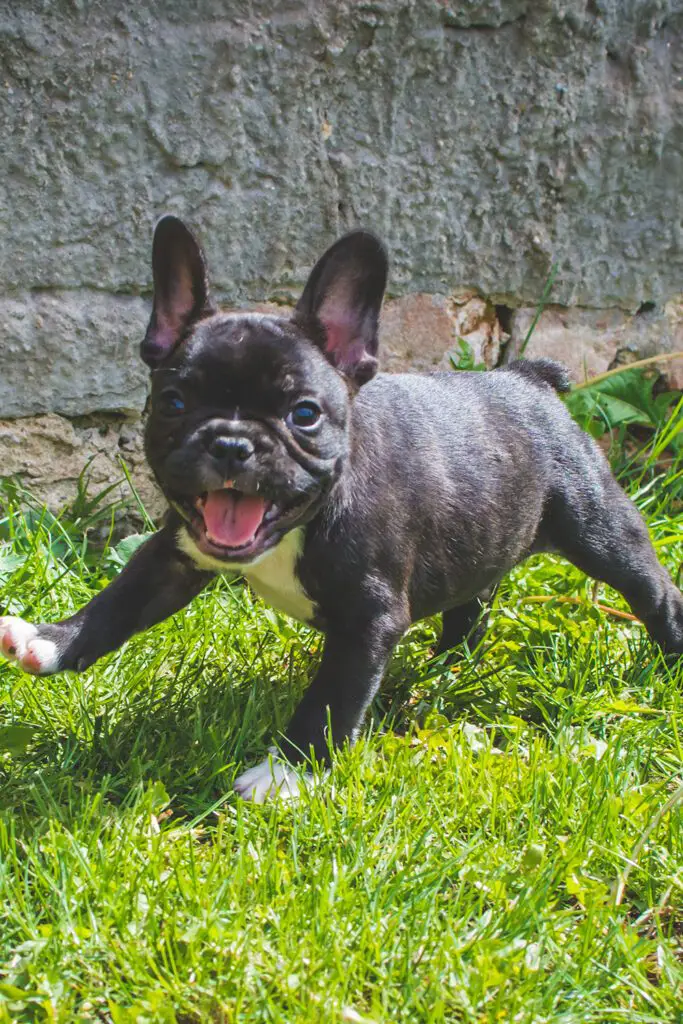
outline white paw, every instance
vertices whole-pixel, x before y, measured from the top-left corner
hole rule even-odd
[[[37,627],[17,617],[7,616],[0,619],[0,649],[6,658],[20,660],[26,650],[27,644],[37,636]]]
[[[297,769],[278,758],[276,754],[271,753],[269,757],[254,767],[241,774],[235,781],[234,788],[239,797],[262,805],[267,799],[296,800],[303,789],[311,785],[314,777],[301,769]]]
[[[7,616],[0,618],[0,650],[6,658],[17,661],[25,671],[34,674],[47,674],[57,671],[59,662],[59,654],[57,646],[53,641],[39,638],[37,627],[17,617]]]

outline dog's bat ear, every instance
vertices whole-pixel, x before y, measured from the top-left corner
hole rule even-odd
[[[190,324],[213,310],[210,300],[205,257],[197,239],[179,218],[167,214],[159,220],[154,231],[152,258],[154,294],[152,315],[140,350],[142,359],[152,368],[158,366],[175,348]]]
[[[326,356],[333,365],[359,385],[370,379],[377,371],[377,360],[379,315],[387,280],[388,260],[384,246],[372,233],[358,229],[341,238],[328,249],[313,269],[296,308],[296,317],[303,322],[312,318],[322,324],[325,329],[322,346]]]

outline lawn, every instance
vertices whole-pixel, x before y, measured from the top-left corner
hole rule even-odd
[[[263,757],[273,731],[284,726],[320,654],[320,636],[267,609],[240,585],[219,580],[186,610],[85,672],[37,680],[4,663],[0,668],[0,1022],[49,1021],[176,1022],[563,1022],[674,1022],[683,1020],[683,805],[676,799],[683,780],[683,666],[668,666],[616,595],[558,559],[543,557],[520,566],[500,591],[486,644],[449,668],[430,659],[438,624],[418,623],[401,645],[361,743],[337,755],[332,773],[297,804],[242,804],[231,792],[234,776]],[[0,581],[4,611],[51,620],[78,607],[118,572],[131,544],[94,549],[87,530],[106,521],[106,508],[82,502],[56,520],[8,489],[0,529]],[[675,575],[683,559],[683,455],[666,462],[617,456],[622,478],[646,515],[661,556]]]

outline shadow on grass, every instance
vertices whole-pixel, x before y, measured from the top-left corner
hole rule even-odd
[[[36,726],[24,751],[16,751],[0,762],[0,813],[10,813],[32,830],[55,818],[65,824],[83,817],[84,806],[97,797],[114,807],[127,804],[139,789],[159,782],[169,795],[175,815],[191,818],[203,812],[231,789],[233,779],[245,764],[263,754],[273,730],[285,725],[305,684],[277,687],[270,678],[249,672],[227,681],[223,672],[208,664],[195,669],[189,665],[184,674],[151,692],[138,690],[118,712],[114,703],[94,719],[85,712],[75,729],[44,721]]]

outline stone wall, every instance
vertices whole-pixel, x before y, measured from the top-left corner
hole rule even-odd
[[[119,475],[118,455],[136,463],[147,380],[136,353],[149,310],[151,232],[157,216],[170,210],[190,220],[206,244],[217,298],[227,303],[291,302],[317,255],[340,231],[362,223],[384,236],[392,254],[392,274],[383,337],[386,367],[442,364],[459,335],[467,336],[479,360],[492,364],[520,348],[550,269],[558,266],[551,301],[528,351],[560,354],[580,376],[642,353],[683,349],[680,294],[683,290],[683,0],[195,0],[140,0],[129,2],[53,0],[0,6],[0,341],[0,456],[3,474],[17,473],[54,504],[67,496],[79,466],[97,451],[98,483]]]

